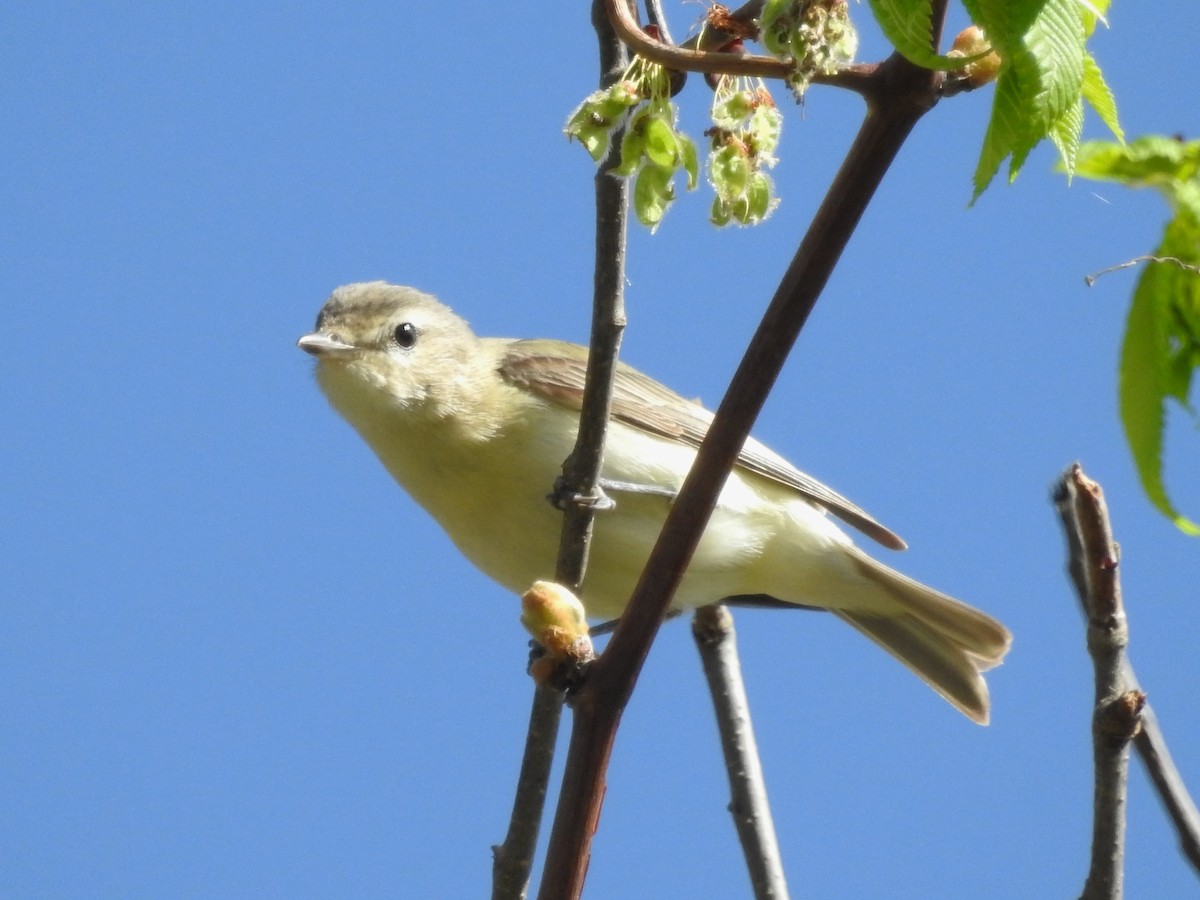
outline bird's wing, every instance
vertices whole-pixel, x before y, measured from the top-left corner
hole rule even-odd
[[[625,364],[618,363],[613,396],[612,417],[630,426],[696,447],[700,445],[713,419],[713,414]],[[580,345],[548,340],[509,341],[499,359],[498,372],[504,380],[576,411],[581,409],[588,351]],[[849,500],[796,468],[753,438],[748,438],[739,455],[738,466],[796,491],[810,501],[824,508],[885,546],[894,549],[905,549],[903,540]]]

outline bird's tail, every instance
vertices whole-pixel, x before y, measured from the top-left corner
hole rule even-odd
[[[874,560],[855,548],[850,548],[851,559],[860,574],[884,592],[892,602],[887,604],[888,611],[835,609],[837,614],[897,658],[959,710],[979,724],[987,724],[989,717],[989,698],[987,686],[981,673],[999,664],[1011,646],[1011,634],[1003,625],[983,612],[917,582]]]

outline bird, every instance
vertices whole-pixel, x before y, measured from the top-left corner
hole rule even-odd
[[[519,594],[537,580],[554,577],[562,516],[546,498],[575,442],[588,355],[588,348],[560,340],[478,338],[464,319],[434,297],[413,287],[373,281],[339,286],[322,305],[313,331],[299,338],[298,346],[316,359],[315,378],[331,407],[357,431],[395,481],[440,525],[467,560],[502,586]],[[828,610],[883,648],[975,723],[988,724],[990,694],[981,673],[999,664],[1011,646],[1011,633],[995,618],[884,565],[859,548],[829,514],[891,550],[905,549],[905,542],[856,505],[750,437],[742,449],[673,600],[674,610],[692,609],[733,597],[760,594],[785,604]],[[618,364],[601,479],[616,503],[597,517],[580,598],[590,618],[617,619],[624,608],[713,417],[709,411],[622,362]]]

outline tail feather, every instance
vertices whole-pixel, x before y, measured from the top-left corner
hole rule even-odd
[[[975,722],[985,726],[989,720],[989,694],[978,658],[927,624],[907,614],[894,615],[835,610],[836,614],[888,651],[954,706]]]
[[[891,603],[867,609],[835,609],[838,615],[869,637],[898,659],[968,717],[981,724],[987,724],[989,717],[988,689],[980,673],[999,665],[1011,645],[1011,634],[1003,625],[983,612],[919,583],[874,560],[855,548],[851,548],[851,558],[860,574],[884,592]]]
[[[851,557],[860,574],[881,588],[904,609],[979,658],[984,670],[999,664],[1011,646],[1012,635],[1002,624],[982,611],[922,584],[878,562],[852,546]]]

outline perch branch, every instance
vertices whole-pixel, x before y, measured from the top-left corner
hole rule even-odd
[[[585,574],[594,515],[604,496],[598,489],[619,346],[625,323],[624,302],[626,239],[627,181],[607,174],[618,161],[620,139],[613,141],[614,151],[597,172],[595,183],[595,242],[592,325],[586,381],[576,445],[565,463],[554,495],[564,512],[555,580],[578,594]],[[557,688],[540,684],[535,687],[526,742],[510,824],[504,843],[493,848],[493,900],[519,900],[526,896],[560,722],[563,694]],[[627,50],[613,32],[598,0],[593,7],[593,21],[599,45],[601,81],[605,82],[627,65]]]

